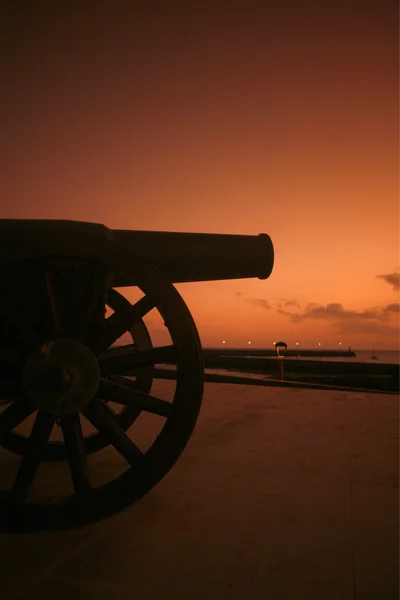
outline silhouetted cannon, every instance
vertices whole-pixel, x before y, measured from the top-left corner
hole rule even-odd
[[[191,313],[172,283],[255,277],[267,279],[273,268],[273,246],[267,234],[257,236],[112,230],[98,224],[69,221],[33,220],[0,220],[0,437],[0,445],[21,457],[14,474],[8,471],[16,463],[3,460],[0,478],[8,481],[8,488],[0,497],[0,519],[8,529],[54,529],[81,525],[107,516],[129,505],[153,488],[173,466],[189,440],[199,413],[203,390],[203,360],[200,341]],[[153,379],[161,365],[176,371],[175,388],[169,400],[152,394]],[[148,328],[148,315],[159,317],[170,342],[154,347]],[[97,470],[90,461],[99,451],[114,452],[105,459],[110,468]],[[43,488],[38,485],[38,467],[44,472]]]

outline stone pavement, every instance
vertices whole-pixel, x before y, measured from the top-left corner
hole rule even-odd
[[[399,555],[398,452],[399,410],[398,397],[380,394],[252,387],[208,383],[205,387],[203,409],[194,434],[185,452],[165,479],[145,497],[127,510],[102,522],[77,530],[28,534],[4,534],[0,536],[1,600],[107,600],[113,598],[196,600],[287,600],[399,600]],[[152,391],[161,396],[174,382],[157,380]]]

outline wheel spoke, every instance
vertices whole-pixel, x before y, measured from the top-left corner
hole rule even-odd
[[[87,457],[79,413],[64,416],[61,420],[61,424],[67,457],[69,464],[72,479],[76,495],[80,495],[90,489],[89,478],[89,471],[87,461]]]
[[[133,351],[129,346],[123,347],[130,349],[125,352],[121,349],[112,349],[99,358],[99,362],[100,370],[103,376],[110,375],[128,374],[137,368],[140,367],[158,364],[176,364],[176,348],[172,345],[157,347],[141,351],[143,352]]]
[[[101,298],[104,297],[104,309],[105,307],[105,298],[106,294],[105,289],[106,272],[104,267],[98,265],[93,270],[91,277],[87,284],[85,297],[83,302],[80,307],[80,316],[77,329],[79,333],[80,339],[84,337],[91,323],[91,320]]]
[[[173,414],[173,404],[146,393],[142,392],[134,387],[134,383],[123,377],[114,377],[111,381],[106,381],[102,380],[99,387],[99,394],[102,399],[115,402],[121,404],[138,408],[147,412],[168,418]]]
[[[146,295],[137,302],[125,310],[119,310],[106,320],[103,327],[87,341],[89,346],[95,354],[99,354],[103,352],[119,339],[124,333],[130,329],[155,307],[155,303]]]
[[[55,421],[55,417],[40,410],[37,415],[29,438],[27,444],[24,456],[21,461],[10,495],[10,501],[17,503],[21,503],[25,502],[37,471],[41,457],[45,449]]]
[[[86,418],[94,425],[126,460],[132,466],[140,468],[143,464],[143,454],[139,449],[119,426],[110,409],[100,400],[93,400],[86,408],[83,413]]]
[[[29,353],[37,349],[41,344],[41,340],[30,325],[25,321],[19,311],[9,304],[5,298],[0,298],[0,322],[2,321],[6,330],[10,330],[11,335],[7,339],[8,343],[12,344],[18,352]]]
[[[26,400],[21,398],[12,402],[0,415],[0,445],[2,441],[2,438],[10,432],[35,411],[35,408],[31,407]]]
[[[54,284],[52,271],[50,269],[46,269],[45,274],[45,279],[53,321],[54,333],[56,335],[61,336],[63,332],[63,328],[62,323],[59,312],[59,304],[57,301],[57,297],[56,290]]]
[[[120,356],[124,356],[129,355],[131,356],[137,354],[138,350],[136,343],[127,344],[122,346],[115,346],[107,349],[98,359]]]

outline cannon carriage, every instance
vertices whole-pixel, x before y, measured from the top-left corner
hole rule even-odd
[[[231,235],[112,230],[98,224],[69,221],[33,220],[0,220],[0,522],[2,527],[11,530],[57,529],[78,526],[104,518],[128,506],[148,492],[168,473],[183,451],[192,433],[199,414],[203,390],[203,364],[200,338],[188,308],[175,287],[174,283],[256,277],[266,280],[273,268],[273,245],[268,235]],[[168,400],[153,392],[155,371],[159,365],[168,365],[176,371],[173,392]],[[160,318],[171,342],[164,345],[154,345],[145,319],[153,310]],[[118,469],[113,466],[102,481],[97,481],[93,461],[110,448],[120,461]],[[147,426],[141,425],[143,418],[154,419],[150,439],[141,445],[134,437],[140,437]],[[45,489],[38,484],[39,473],[51,469],[45,477]],[[125,290],[135,291],[135,299],[128,299]],[[57,480],[62,468],[66,481]]]

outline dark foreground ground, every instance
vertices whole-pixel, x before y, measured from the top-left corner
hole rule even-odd
[[[197,600],[265,600],[270,598],[280,600],[399,600],[398,507],[398,398],[392,395],[206,383],[203,409],[195,432],[184,454],[166,478],[148,495],[126,511],[103,522],[79,530],[51,533],[1,535],[0,540],[0,600],[107,600],[111,598]],[[153,391],[162,396],[174,382],[157,380]],[[6,461],[8,456],[0,453],[0,460]]]

